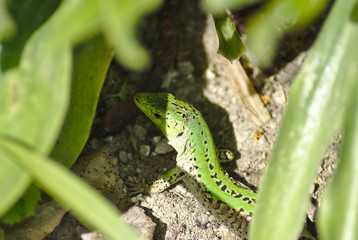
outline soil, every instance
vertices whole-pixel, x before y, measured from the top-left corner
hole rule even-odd
[[[259,95],[269,97],[266,107],[272,118],[261,126],[256,125],[240,102],[231,84],[225,77],[225,70],[217,56],[217,41],[211,16],[203,12],[196,1],[184,0],[176,4],[174,31],[176,39],[176,47],[175,62],[171,69],[163,74],[164,81],[158,91],[171,93],[179,99],[192,103],[202,114],[206,120],[218,148],[228,149],[236,153],[234,161],[222,165],[231,176],[253,188],[257,188],[273,148],[289,93],[290,87],[304,60],[306,53],[318,31],[320,23],[315,23],[299,33],[285,37],[279,47],[277,56],[271,67],[264,71],[244,65]],[[139,223],[133,220],[135,226],[143,230],[143,239],[240,239],[201,207],[188,190],[180,183],[166,191],[148,196],[138,196],[133,198],[129,193],[128,186],[140,182],[154,180],[174,166],[176,153],[167,143],[161,132],[143,113],[134,119],[118,134],[102,138],[94,138],[88,142],[83,155],[98,150],[105,146],[109,147],[111,156],[118,159],[119,176],[124,183],[120,187],[121,197],[117,202],[118,207],[126,214],[126,219],[144,219]],[[108,74],[99,105],[97,121],[108,110],[123,103],[137,91],[149,70],[143,73],[135,73],[122,68],[114,60]],[[334,171],[337,159],[340,137],[337,136],[329,147],[320,167],[312,196],[314,200],[308,215],[312,218],[322,190]],[[142,41],[154,55],[160,48],[158,35],[162,8],[152,15],[145,18],[141,23]],[[68,213],[54,232],[46,239],[80,239],[80,233],[89,231]],[[107,97],[116,94],[120,97]]]

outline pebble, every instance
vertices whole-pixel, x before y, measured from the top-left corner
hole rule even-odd
[[[264,163],[260,163],[258,166],[259,171],[260,170],[264,170],[266,166],[266,164]]]
[[[199,224],[200,223],[201,226],[206,226],[207,228],[207,226],[210,222],[209,223],[208,214],[207,216],[206,211],[201,211],[203,212],[198,212],[196,215],[196,220]]]
[[[154,152],[158,154],[163,154],[173,151],[173,148],[170,146],[165,138],[162,138],[157,144],[155,147],[155,148]]]
[[[100,233],[94,232],[88,232],[84,233],[81,233],[81,239],[84,240],[104,240],[104,238]]]
[[[215,79],[215,75],[213,71],[212,70],[208,68],[205,72],[205,75],[207,79]]]
[[[179,70],[180,72],[185,74],[186,75],[190,74],[194,72],[195,68],[193,65],[190,61],[184,61],[179,63]]]
[[[139,150],[140,154],[143,156],[148,157],[150,153],[150,146],[148,145],[140,145]]]
[[[285,93],[282,87],[276,91],[272,94],[272,100],[274,100],[275,101],[277,105],[283,106],[286,102],[287,101]]]
[[[157,212],[159,209],[159,207],[157,206],[153,206],[152,210],[153,212]]]
[[[119,157],[118,155],[120,161],[123,163],[127,163],[128,161],[127,153],[124,151],[120,151],[119,153]]]
[[[126,222],[130,224],[131,226],[135,228],[140,237],[139,239],[145,240],[149,240],[153,239],[154,232],[156,228],[156,224],[151,220],[151,218],[146,215],[144,210],[141,208],[137,206],[132,206],[128,211],[123,214],[121,218]]]
[[[145,137],[147,133],[147,129],[142,126],[143,125],[136,124],[133,128],[133,133],[136,138],[140,141],[144,141],[145,139]]]
[[[162,138],[161,136],[154,136],[153,139],[153,143],[158,144]]]

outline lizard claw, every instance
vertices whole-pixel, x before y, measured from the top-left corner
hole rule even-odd
[[[135,177],[134,182],[127,182],[125,183],[127,187],[129,197],[130,196],[132,196],[137,195],[143,193],[148,193],[149,186],[144,180],[140,181],[138,181]]]

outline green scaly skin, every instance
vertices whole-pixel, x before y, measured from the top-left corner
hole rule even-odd
[[[183,180],[185,184],[200,203],[220,221],[244,238],[247,239],[248,226],[253,214],[256,201],[256,195],[255,191],[237,186],[234,182],[222,168],[219,162],[219,157],[224,151],[217,151],[208,127],[200,112],[191,105],[176,99],[173,95],[166,93],[155,94],[147,93],[140,93],[135,95],[134,99],[136,104],[161,130],[167,138],[169,143],[178,153],[176,158],[177,166],[168,172],[156,181],[150,184],[146,192],[153,193],[163,191],[170,186],[180,180]],[[301,236],[306,239],[314,239],[307,231]]]

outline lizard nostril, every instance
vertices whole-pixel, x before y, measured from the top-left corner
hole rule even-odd
[[[160,119],[162,116],[160,114],[156,113],[153,114],[155,118]]]

